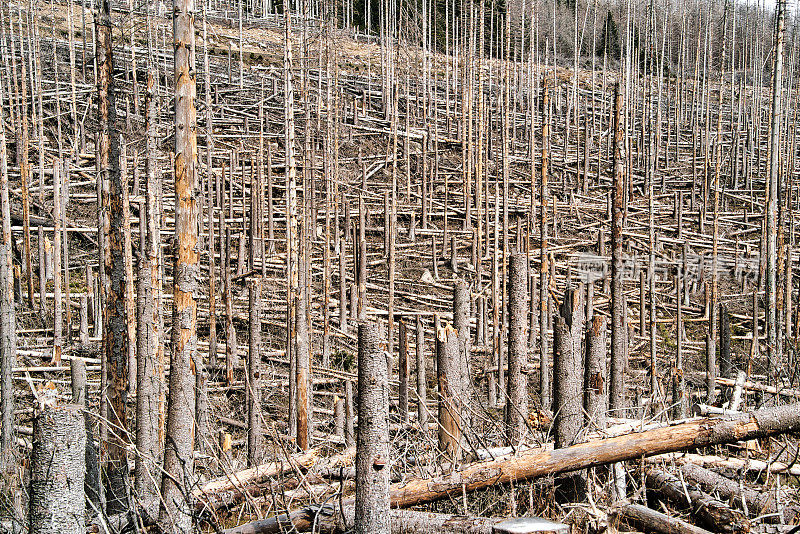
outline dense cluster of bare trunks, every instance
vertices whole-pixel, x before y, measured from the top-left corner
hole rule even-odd
[[[288,15],[270,2],[47,2],[32,0],[0,6],[0,216],[0,371],[3,527],[41,532],[111,532],[126,528],[187,532],[200,528],[243,534],[303,530],[375,532],[562,532],[556,523],[505,524],[504,516],[542,514],[596,531],[621,527],[686,534],[780,529],[800,518],[793,490],[798,444],[786,434],[800,429],[796,364],[800,306],[796,304],[797,28],[786,35],[785,2],[773,13],[725,1],[671,8],[658,2],[509,3],[511,14],[484,2],[365,4],[375,30],[357,29],[354,2],[299,0]],[[613,58],[595,45],[611,12],[619,22],[623,54]],[[565,17],[574,25],[571,62],[555,23]]]

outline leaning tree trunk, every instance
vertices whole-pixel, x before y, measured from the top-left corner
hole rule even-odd
[[[30,534],[86,534],[84,486],[86,435],[83,415],[80,406],[55,406],[45,405],[34,421],[33,432],[33,449],[31,455],[29,530]]]
[[[173,294],[173,350],[170,361],[169,394],[162,494],[163,498],[159,521],[166,531],[191,533],[192,513],[189,490],[193,481],[193,428],[195,408],[195,382],[193,361],[197,354],[197,304],[195,298],[198,291],[197,282],[200,277],[197,246],[198,236],[198,211],[196,195],[196,167],[197,159],[195,98],[196,90],[194,47],[194,16],[195,6],[193,0],[173,0],[174,65],[175,71],[175,155],[174,162],[176,199],[175,218],[175,233],[176,249]]]

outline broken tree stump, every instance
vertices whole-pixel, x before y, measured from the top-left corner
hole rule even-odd
[[[461,387],[461,373],[459,367],[459,340],[457,331],[450,325],[438,328],[436,341],[437,371],[439,390],[438,414],[439,422],[438,440],[440,449],[451,461],[453,465],[457,464],[460,460],[462,452],[462,429],[461,410],[463,395]]]
[[[84,490],[86,435],[84,419],[80,406],[53,406],[45,404],[33,424],[33,449],[31,457],[30,506],[29,526],[31,534],[82,534],[86,533],[85,520],[85,501]]]
[[[578,289],[567,288],[554,325],[553,384],[553,412],[555,416],[555,439],[557,448],[566,447],[574,443],[583,424],[583,397],[580,393],[583,386],[583,372],[582,349],[584,319],[583,288],[582,283]]]
[[[529,305],[528,300],[528,254],[520,253],[511,256],[509,264],[509,302],[508,306],[509,322],[508,340],[509,344],[508,353],[508,367],[506,415],[506,422],[509,444],[513,445],[520,442],[527,433],[528,405],[528,380],[527,371],[528,359],[527,334]]]
[[[358,335],[358,414],[356,464],[355,528],[356,534],[390,534],[389,513],[389,477],[390,473],[388,417],[389,409],[389,389],[387,360],[384,355],[378,324],[369,322],[359,324]]]

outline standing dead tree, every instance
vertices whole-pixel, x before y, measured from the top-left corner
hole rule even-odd
[[[119,513],[127,508],[127,402],[130,341],[126,297],[127,276],[125,250],[125,228],[124,197],[127,193],[127,183],[120,170],[120,154],[119,139],[116,126],[116,93],[113,75],[114,71],[111,8],[111,0],[102,0],[96,26],[98,58],[98,73],[97,77],[99,129],[98,136],[104,231],[103,239],[107,245],[103,257],[105,280],[104,294],[105,308],[103,333],[107,383],[106,398],[109,427],[106,499],[109,513]],[[57,256],[53,269],[60,268]],[[60,191],[54,191],[54,196],[61,197]],[[55,240],[60,240],[57,231]]]
[[[259,463],[262,455],[261,444],[262,438],[260,404],[262,383],[261,376],[261,288],[262,284],[260,276],[250,280],[249,295],[249,323],[250,329],[247,376],[247,382],[248,446],[248,465],[253,466]]]
[[[609,393],[609,407],[613,414],[619,416],[626,407],[625,375],[627,347],[627,335],[624,317],[625,309],[623,289],[623,216],[625,201],[624,179],[625,175],[625,160],[624,156],[625,134],[622,115],[623,97],[618,82],[614,91],[613,125],[612,200],[612,253],[611,276],[611,359]]]
[[[160,430],[163,413],[162,403],[164,372],[164,352],[161,328],[162,317],[161,304],[161,270],[159,188],[161,178],[157,168],[155,135],[157,124],[157,113],[155,95],[155,78],[151,71],[148,75],[145,99],[145,123],[147,150],[145,165],[145,200],[144,204],[145,224],[140,226],[140,235],[144,236],[138,279],[137,338],[136,442],[137,451],[135,473],[135,492],[143,510],[153,521],[157,518],[159,506],[158,494],[160,483],[158,472],[162,455]]]
[[[548,224],[547,220],[548,200],[548,183],[550,152],[550,106],[548,85],[544,85],[542,99],[542,113],[543,117],[542,136],[541,165],[539,184],[540,206],[539,232],[540,236],[539,306],[539,319],[540,333],[539,340],[540,394],[542,409],[550,409],[552,388],[550,377],[550,359],[547,326],[550,320],[548,315],[549,291],[549,265],[547,254],[548,240]]]
[[[555,416],[555,437],[556,447],[565,447],[574,444],[583,423],[583,398],[582,391],[584,370],[582,349],[584,320],[583,284],[576,289],[567,288],[554,323],[554,352],[553,356],[554,368],[554,400],[553,409]]]
[[[390,470],[388,414],[389,410],[389,387],[387,363],[380,338],[379,327],[376,323],[364,322],[359,324],[358,339],[358,419],[356,461],[355,532],[359,534],[386,534],[390,533],[389,498],[389,480]]]
[[[584,380],[584,407],[588,424],[601,429],[605,426],[606,412],[608,407],[606,354],[607,350],[606,337],[607,322],[605,316],[597,314],[592,317],[591,321],[587,321],[586,350],[586,360]],[[587,306],[592,305],[587,301]]]
[[[775,23],[773,68],[771,121],[770,126],[768,180],[767,182],[765,224],[764,228],[766,244],[766,264],[765,277],[766,305],[767,355],[771,379],[775,379],[775,374],[782,366],[781,359],[782,355],[778,350],[778,336],[779,328],[777,310],[777,234],[779,195],[779,174],[780,140],[782,121],[783,59],[786,0],[778,0]]]
[[[451,325],[445,325],[438,328],[436,342],[437,369],[439,393],[438,411],[439,425],[438,438],[440,450],[455,464],[459,462],[463,453],[462,436],[462,414],[463,392],[461,388],[461,372],[459,366],[459,341],[457,332]]]
[[[509,440],[512,444],[517,443],[525,436],[527,429],[528,407],[527,367],[528,337],[527,333],[529,308],[527,292],[528,286],[528,256],[524,253],[518,253],[511,256],[509,263],[509,302],[508,306],[509,320],[508,376],[507,383],[506,423],[508,430]]]
[[[37,534],[82,534],[86,532],[85,519],[84,476],[86,471],[85,454],[87,440],[83,415],[79,406],[52,406],[46,403],[34,421],[31,466],[29,532]]]
[[[12,371],[16,361],[16,323],[14,301],[14,269],[12,251],[11,219],[8,176],[8,162],[5,129],[0,127],[0,217],[2,217],[2,240],[0,252],[0,412],[2,417],[0,431],[0,449],[4,459],[9,459],[13,445],[14,403]],[[0,102],[4,101],[4,81],[0,78]]]
[[[191,533],[193,520],[189,488],[193,481],[193,467],[195,395],[194,361],[197,354],[197,285],[199,277],[198,234],[196,113],[195,104],[196,88],[194,22],[195,5],[193,0],[173,0],[173,16],[175,95],[175,244],[176,248],[173,287],[173,349],[170,361],[169,389],[166,438],[161,492],[163,499],[158,521],[166,531]]]

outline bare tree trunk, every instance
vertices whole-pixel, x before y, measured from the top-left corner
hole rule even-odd
[[[286,219],[287,275],[287,353],[290,364],[289,389],[289,434],[294,436],[297,432],[297,418],[296,351],[297,338],[296,327],[298,313],[296,307],[299,286],[298,271],[298,249],[296,165],[294,144],[295,140],[294,101],[292,62],[291,16],[290,9],[285,9],[284,58],[285,127],[284,131],[286,176],[285,213]]]
[[[46,405],[34,420],[33,433],[33,448],[31,457],[29,531],[33,534],[82,534],[86,533],[85,518],[84,476],[86,468],[85,461],[85,451],[87,439],[83,415],[80,408],[73,405],[61,407]]]
[[[635,526],[649,532],[657,532],[661,534],[711,534],[709,531],[693,525],[681,519],[664,514],[639,504],[622,504],[619,508],[615,509],[613,516],[617,523],[621,518],[627,523]]]
[[[23,209],[23,230],[24,250],[28,299],[28,305],[33,309],[33,276],[31,254],[29,186],[30,177],[29,162],[28,122],[27,101],[27,86],[25,61],[22,62],[21,99],[22,115],[20,119],[21,131],[21,139],[18,139],[18,153],[21,157],[18,162],[20,171]]]
[[[62,160],[54,160],[53,167],[53,184],[54,206],[53,210],[55,215],[54,220],[53,243],[52,251],[53,255],[52,267],[53,277],[54,310],[53,329],[53,351],[52,364],[60,364],[63,347],[63,321],[62,288],[61,239],[62,239],[60,214],[62,197],[61,178]]]
[[[207,34],[207,14],[204,10],[203,27],[204,57],[204,70],[206,86],[205,100],[206,108],[206,146],[208,193],[208,245],[209,281],[209,335],[209,365],[212,373],[216,373],[218,364],[217,351],[217,312],[216,307],[217,293],[215,255],[216,248],[214,228],[216,196],[212,194],[213,185],[219,185],[219,175],[213,174],[213,163],[212,152],[214,147],[213,134],[213,115],[211,105],[211,84],[209,60],[207,47],[208,43]],[[197,438],[199,445],[203,449],[206,436],[212,436],[206,423],[205,428],[199,428]],[[272,220],[272,213],[270,209],[270,231]],[[267,164],[269,167],[270,163],[268,154]],[[223,239],[222,234],[218,238]],[[202,419],[198,422],[202,425]]]
[[[46,288],[47,274],[46,263],[45,240],[43,226],[39,225],[37,229],[38,254],[39,268],[39,278],[38,282],[39,288],[39,314],[43,321],[46,317]],[[87,289],[93,289],[89,286],[91,279],[87,276]]]
[[[13,439],[14,403],[12,373],[16,360],[16,326],[13,284],[14,286],[10,205],[8,177],[8,165],[5,129],[0,127],[0,217],[2,217],[2,241],[0,251],[0,411],[2,415],[2,425],[0,429],[0,450],[4,459],[10,458],[14,443]],[[2,78],[0,80],[0,101],[5,101]],[[41,292],[40,299],[44,298]]]
[[[353,382],[350,380],[345,380],[345,444],[349,447],[355,443],[355,426],[354,422],[355,418],[355,413],[353,389]]]
[[[387,361],[381,348],[379,326],[375,323],[363,322],[359,324],[358,343],[358,427],[356,461],[355,532],[359,534],[386,534],[390,533],[389,496],[389,476],[391,470],[389,452],[388,414],[389,410]]]
[[[399,339],[398,350],[398,376],[399,382],[398,399],[398,410],[400,417],[401,423],[405,424],[408,423],[409,401],[409,385],[410,365],[408,357],[408,339],[405,319],[400,318],[398,322],[398,335]]]
[[[110,0],[102,0],[97,26],[98,75],[97,80],[100,124],[99,139],[100,167],[103,184],[102,203],[108,214],[108,233],[105,240],[108,246],[104,251],[105,288],[104,349],[108,386],[105,396],[108,413],[109,427],[107,477],[107,505],[109,513],[119,513],[127,508],[126,480],[127,476],[127,409],[129,340],[128,319],[125,296],[127,275],[125,265],[125,249],[123,195],[127,186],[120,170],[119,140],[116,128],[115,90],[113,76],[113,51],[111,9]]]
[[[586,350],[586,373],[584,377],[584,405],[586,412],[587,424],[595,426],[599,429],[605,428],[606,414],[608,406],[606,356],[607,349],[606,340],[606,320],[605,316],[598,314],[592,317],[591,324],[587,323]]]
[[[623,212],[626,203],[624,190],[625,162],[623,155],[625,136],[622,114],[623,99],[619,82],[615,86],[614,104],[613,171],[612,243],[611,290],[611,358],[609,393],[609,404],[614,416],[623,416],[621,412],[626,406],[625,375],[627,347],[627,333],[625,329],[624,313],[622,239]]]
[[[426,365],[424,335],[424,329],[420,315],[416,315],[416,370],[417,386],[418,408],[418,419],[420,428],[425,430],[429,416],[429,411],[427,407],[427,384]]]
[[[347,246],[347,239],[343,236],[339,241],[338,269],[339,275],[339,328],[345,335],[348,331],[347,294],[346,268]],[[345,237],[350,229],[345,226]]]
[[[462,392],[460,386],[461,373],[458,365],[459,359],[459,341],[457,331],[448,324],[437,329],[436,351],[437,361],[437,371],[439,390],[439,404],[438,408],[439,426],[438,438],[440,450],[455,464],[460,461],[462,453],[462,427],[461,412]]]
[[[226,340],[225,381],[228,385],[233,382],[233,368],[235,363],[238,359],[238,344],[236,332],[233,322],[233,303],[232,280],[230,267],[231,253],[231,243],[232,239],[230,227],[226,227],[224,238],[224,256],[221,261],[222,275],[224,282],[223,298],[225,310]],[[224,217],[223,213],[220,217]]]
[[[173,295],[173,350],[170,361],[168,412],[162,488],[163,503],[160,512],[159,522],[165,530],[184,533],[191,532],[192,512],[189,489],[194,481],[193,467],[195,395],[194,361],[197,353],[197,336],[196,332],[197,308],[195,297],[198,291],[199,269],[197,243],[198,238],[197,177],[196,112],[194,103],[196,92],[194,37],[194,0],[173,0],[173,18],[175,85],[175,187],[176,191],[175,230],[176,247]]]
[[[723,378],[730,378],[732,372],[731,345],[731,339],[730,318],[729,313],[725,304],[719,303],[719,342],[720,348],[719,359],[720,373]]]
[[[162,329],[161,294],[160,208],[159,203],[161,178],[157,166],[156,128],[158,119],[155,97],[155,76],[149,71],[145,99],[146,158],[145,163],[145,196],[144,211],[140,210],[140,217],[144,216],[144,220],[145,230],[140,232],[145,238],[138,282],[139,293],[137,353],[136,442],[137,451],[135,471],[135,491],[144,513],[154,521],[158,518],[160,478],[159,469],[162,454],[161,437],[162,402],[164,371]]]
[[[796,520],[799,511],[796,504],[788,503],[784,505],[780,505],[773,492],[758,491],[729,478],[719,474],[715,471],[690,463],[686,463],[680,466],[681,474],[687,479],[707,491],[719,494],[720,498],[731,502],[739,508],[748,510],[752,513],[760,515],[765,514],[779,514],[782,508],[783,515],[782,520],[790,522]]]
[[[358,267],[357,271],[358,289],[358,297],[357,301],[358,307],[358,313],[357,320],[364,320],[366,317],[366,306],[367,308],[366,295],[367,259],[366,226],[366,222],[368,218],[366,204],[365,206],[363,194],[359,196],[359,216],[358,239]]]
[[[689,396],[685,390],[686,385],[683,362],[683,302],[682,289],[684,281],[682,279],[680,266],[675,281],[676,289],[676,348],[675,363],[673,371],[672,392],[673,418],[678,419],[682,419],[688,415],[688,404]]]
[[[513,445],[520,442],[526,434],[528,413],[527,334],[529,305],[527,292],[528,286],[528,258],[526,253],[518,253],[511,256],[509,264],[509,302],[508,306],[509,318],[508,343],[508,377],[507,381],[508,397],[506,405],[506,422],[509,442]]]
[[[312,430],[312,380],[310,372],[311,360],[311,353],[309,335],[308,312],[307,292],[305,290],[308,273],[306,264],[303,255],[299,255],[299,290],[295,298],[296,316],[295,326],[296,342],[295,346],[296,372],[294,377],[297,396],[297,445],[304,451],[309,449]],[[300,230],[299,239],[305,239],[305,224],[299,226]]]
[[[259,464],[262,456],[261,443],[262,439],[260,402],[261,394],[261,355],[260,351],[261,337],[261,277],[256,277],[250,281],[249,294],[249,322],[250,332],[247,377],[247,405],[248,421],[247,446],[248,466],[254,466]]]
[[[690,485],[686,485],[685,481],[664,470],[654,468],[647,470],[644,477],[647,488],[670,501],[678,506],[685,506],[689,503],[691,513],[699,523],[715,532],[744,534],[750,531],[750,522],[744,514],[722,502]]]
[[[157,331],[153,324],[153,312],[154,306],[152,284],[152,268],[150,258],[143,255],[140,264],[137,287],[138,291],[137,327],[137,385],[136,408],[136,433],[135,494],[144,515],[150,520],[157,519],[159,504],[158,493],[159,489],[158,478],[161,450],[158,434],[159,398],[160,383],[155,356],[157,341]]]
[[[766,268],[765,272],[767,351],[770,379],[774,381],[776,372],[782,368],[781,361],[782,355],[777,353],[778,341],[778,320],[776,304],[777,284],[776,262],[777,258],[777,219],[779,184],[780,133],[782,119],[782,103],[784,30],[786,6],[786,0],[778,0],[776,13],[772,94],[772,109],[769,146],[770,157],[766,196],[765,230],[766,236]]]
[[[554,323],[554,396],[553,411],[555,415],[555,440],[557,449],[573,445],[582,426],[582,397],[579,393],[583,385],[582,347],[584,318],[583,289],[582,285],[577,289],[570,288],[565,291],[564,298]]]
[[[456,363],[458,371],[459,402],[461,406],[461,418],[460,423],[462,433],[468,433],[471,426],[471,418],[470,405],[472,401],[472,386],[469,360],[471,351],[470,322],[471,301],[469,287],[465,281],[460,280],[455,283],[453,297],[453,326],[458,337],[459,357]],[[455,247],[450,251],[455,253]]]
[[[546,83],[543,89],[542,104],[543,121],[542,134],[541,171],[539,184],[540,206],[540,262],[539,285],[539,310],[540,318],[539,322],[540,334],[539,356],[540,370],[540,393],[541,405],[544,410],[550,409],[552,390],[550,375],[550,357],[548,343],[548,331],[549,317],[548,313],[549,291],[549,270],[547,252],[547,237],[548,233],[547,216],[548,192],[550,119],[549,89]]]

